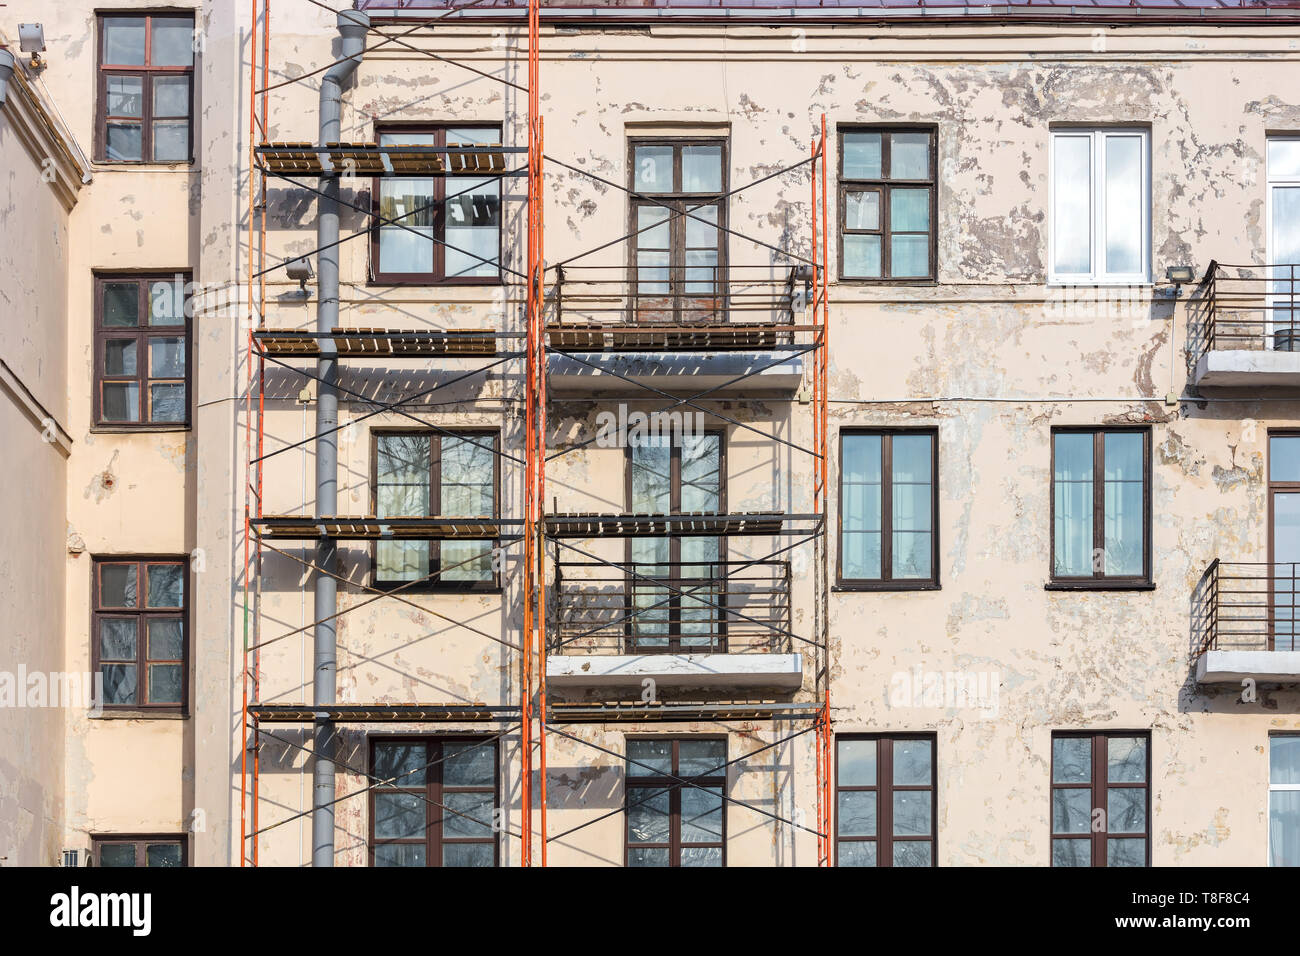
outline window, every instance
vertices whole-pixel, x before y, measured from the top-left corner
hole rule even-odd
[[[723,796],[726,784],[726,739],[692,737],[676,738],[631,739],[627,741],[627,771],[625,793],[627,825],[626,865],[636,867],[672,866],[719,867],[725,865],[725,817]]]
[[[840,177],[839,196],[840,244],[840,275],[842,279],[888,281],[922,281],[936,278],[936,200],[935,155],[936,133],[933,128],[843,128],[839,134]]]
[[[193,15],[99,15],[98,116],[96,130],[96,153],[99,161],[148,163],[187,162],[192,159],[191,127],[194,32]]]
[[[1143,429],[1059,429],[1052,432],[1052,583],[1073,587],[1103,587],[1148,586],[1150,581],[1150,431]]]
[[[1141,867],[1149,865],[1149,734],[1126,732],[1105,733],[1052,733],[1051,860],[1053,866]]]
[[[723,537],[672,535],[629,539],[626,553],[631,566],[626,585],[633,613],[626,625],[631,652],[725,652],[725,588],[717,582],[725,574]],[[721,513],[724,509],[725,458],[722,434],[717,431],[629,440],[627,490],[630,514]]]
[[[372,738],[370,808],[370,863],[377,867],[403,866],[490,867],[497,866],[497,745],[492,739]]]
[[[1066,129],[1052,131],[1050,152],[1051,212],[1049,281],[1074,283],[1099,282],[1146,283],[1149,278],[1150,246],[1149,133],[1138,129]]]
[[[501,281],[500,177],[448,176],[428,177],[393,177],[374,180],[376,224],[372,236],[373,279],[378,282],[423,284],[434,283],[487,284]],[[378,145],[443,146],[501,144],[499,126],[420,126],[378,131]]]
[[[185,294],[188,275],[100,275],[95,276],[95,301],[94,420],[98,426],[144,428],[160,426],[168,428],[185,427],[189,420],[188,384],[189,378],[188,342],[189,332]]]
[[[1300,587],[1296,586],[1300,573],[1300,433],[1284,431],[1269,431],[1268,499],[1270,520],[1270,533],[1268,539],[1268,557],[1271,575],[1267,609],[1268,639],[1267,649],[1288,652],[1300,651],[1300,631],[1296,609],[1300,606]]]
[[[839,578],[842,584],[894,588],[938,587],[937,553],[938,481],[936,445],[938,431],[885,431],[841,431],[841,460]]]
[[[1269,806],[1269,862],[1271,866],[1300,866],[1300,734],[1277,734],[1270,737]]]
[[[102,867],[183,867],[187,865],[187,839],[182,835],[106,835],[92,837],[92,850],[94,865]]]
[[[183,711],[187,700],[187,627],[186,560],[179,558],[134,558],[105,557],[93,559],[92,668],[103,677],[104,709]]]
[[[379,431],[374,432],[374,513],[378,518],[427,516],[490,518],[497,517],[497,434],[490,432],[466,432],[450,433]],[[425,586],[457,589],[495,587],[498,579],[493,567],[494,539],[433,541],[381,540],[374,545],[375,586],[397,586],[437,574]]]
[[[671,322],[721,320],[725,291],[727,203],[726,198],[726,140],[716,138],[631,139],[630,143],[632,256],[633,320]]]
[[[933,735],[899,735],[839,736],[836,741],[836,865],[846,867],[927,867],[935,865],[935,822],[938,806],[934,778],[935,739]]]
[[[1300,135],[1267,137],[1267,247],[1266,262],[1272,266],[1269,287],[1269,314],[1274,348],[1294,350],[1296,346],[1292,331],[1300,326],[1300,310],[1295,306],[1300,297]]]

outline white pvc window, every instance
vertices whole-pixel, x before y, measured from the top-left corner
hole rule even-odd
[[[1049,281],[1064,283],[1144,283],[1149,281],[1150,241],[1149,133],[1138,129],[1068,129],[1051,132],[1050,185]]]
[[[1300,136],[1270,136],[1267,142],[1267,187],[1268,191],[1267,256],[1271,321],[1274,329],[1290,329],[1300,326]]]
[[[1269,810],[1269,865],[1274,866],[1300,866],[1300,734],[1281,734],[1270,737]]]

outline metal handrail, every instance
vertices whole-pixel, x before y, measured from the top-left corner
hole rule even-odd
[[[1198,586],[1193,609],[1194,624],[1200,629],[1196,658],[1211,650],[1243,650],[1300,651],[1300,562],[1223,562],[1217,559],[1209,565]]]

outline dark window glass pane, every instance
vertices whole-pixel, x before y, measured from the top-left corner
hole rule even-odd
[[[1139,737],[1111,737],[1107,739],[1108,769],[1108,782],[1115,783],[1146,782],[1146,739]]]
[[[495,778],[495,751],[491,745],[478,743],[448,743],[443,745],[443,781],[445,786],[492,786]]]
[[[423,787],[426,781],[425,767],[428,763],[425,745],[419,742],[392,742],[390,743],[375,743],[374,748],[374,765],[372,769],[372,776],[378,779],[374,782],[392,780],[390,786],[401,787]]]
[[[132,123],[115,121],[107,123],[106,136],[106,156],[109,161],[139,161],[143,159],[142,128],[139,123]]]
[[[929,157],[930,145],[930,134],[922,132],[899,132],[891,134],[890,157],[890,178],[924,180],[930,177]]]
[[[680,865],[684,867],[722,867],[722,847],[684,847],[681,851]]]
[[[144,65],[146,29],[144,17],[106,17],[103,21],[104,43],[103,62],[107,65]]]
[[[1093,574],[1093,530],[1094,512],[1093,489],[1093,435],[1089,433],[1059,433],[1054,436],[1055,454],[1054,489],[1055,537],[1054,574],[1061,576],[1089,576]]]
[[[1087,867],[1091,865],[1091,839],[1057,839],[1052,841],[1052,865],[1059,867]]]
[[[637,146],[634,150],[634,191],[647,193],[673,192],[673,148],[669,146]]]
[[[845,277],[868,278],[880,278],[882,274],[881,236],[877,235],[866,235],[854,234],[843,236],[844,263],[843,268]]]
[[[1124,838],[1107,840],[1107,866],[1112,867],[1142,867],[1146,865],[1146,840],[1135,838]]]
[[[187,117],[189,113],[190,96],[189,91],[190,79],[186,76],[156,76],[152,78],[153,90],[153,117],[160,118]]]
[[[1110,787],[1107,792],[1107,829],[1109,833],[1144,833],[1146,829],[1146,789],[1142,787]]]
[[[183,675],[181,664],[149,664],[148,669],[148,699],[151,704],[179,704],[181,700]]]
[[[374,793],[374,830],[376,838],[424,838],[426,828],[425,815],[426,801],[416,794],[384,791]]]
[[[444,838],[491,838],[492,832],[494,798],[491,793],[474,792],[444,792],[442,802],[445,808],[442,812]]]
[[[137,700],[137,669],[135,665],[103,664],[100,669],[103,676],[104,694],[104,703],[116,705],[134,704]]]
[[[184,422],[186,415],[185,385],[178,383],[172,384],[150,384],[151,411],[150,418],[151,422]]]
[[[681,191],[689,193],[714,193],[722,191],[722,147],[718,145],[682,146],[682,167],[683,183]]]
[[[838,843],[838,852],[837,865],[843,867],[875,867],[877,863],[877,847],[875,841],[847,841]]]
[[[840,791],[838,801],[838,833],[842,836],[875,836],[877,827],[877,794],[873,791]]]
[[[148,292],[149,298],[149,308],[148,325],[155,326],[183,325],[185,318],[186,301],[185,296],[185,281],[180,277],[170,280],[158,280],[150,283]]]
[[[150,363],[150,378],[184,378],[186,366],[185,350],[186,340],[182,337],[150,337],[149,341]]]
[[[132,844],[104,844],[99,847],[99,862],[101,867],[136,867],[136,846]]]
[[[1091,823],[1091,788],[1055,788],[1052,792],[1053,814],[1052,828],[1054,833],[1068,834],[1075,833],[1089,833]]]
[[[893,866],[898,867],[927,867],[932,866],[932,844],[928,841],[902,841],[893,843]]]
[[[104,661],[135,661],[137,656],[137,622],[135,618],[100,619],[100,658]]]
[[[143,78],[138,76],[128,76],[110,75],[105,78],[107,98],[106,107],[106,116],[140,118],[143,114]]]
[[[190,157],[188,120],[166,120],[152,122],[152,137],[153,161],[158,162],[186,162]]]
[[[110,339],[104,341],[104,374],[108,376],[133,376],[137,374],[136,340],[132,339]]]
[[[100,605],[108,607],[137,607],[137,566],[133,564],[102,564],[100,568]]]
[[[892,795],[893,836],[923,836],[931,833],[932,823],[932,797],[930,791],[895,790]]]
[[[894,740],[893,745],[893,783],[898,786],[917,785],[929,785],[932,781],[932,745],[930,740]]]
[[[108,327],[136,327],[139,323],[139,288],[136,282],[105,282],[102,287],[103,299],[103,326]]]
[[[102,419],[108,422],[139,422],[139,384],[130,382],[105,382],[103,386],[103,398]]]
[[[629,843],[669,843],[671,830],[670,795],[653,787],[632,787],[627,792],[627,838]]]
[[[881,226],[881,195],[879,191],[851,191],[846,194],[845,217],[845,228],[859,230],[879,230]]]
[[[689,777],[700,775],[720,775],[725,773],[726,751],[726,742],[722,740],[681,740],[678,745],[679,763],[678,776]]]
[[[645,848],[631,847],[628,852],[628,866],[633,867],[670,867],[669,848]]]
[[[147,621],[148,634],[147,655],[149,660],[159,661],[182,660],[184,647],[183,634],[183,625],[180,619],[151,619]]]
[[[146,867],[181,867],[183,858],[182,848],[179,844],[171,843],[169,844],[150,844],[146,846]]]
[[[190,66],[193,62],[194,32],[193,20],[186,18],[170,18],[154,17],[151,26],[151,41],[150,62],[152,66]]]
[[[379,867],[424,867],[426,863],[426,848],[424,844],[376,844],[374,855],[374,866]]]
[[[876,766],[877,744],[875,740],[850,740],[837,740],[837,777],[839,786],[874,786],[876,782]]]
[[[704,789],[693,787],[686,787],[681,789],[681,829],[680,838],[683,843],[721,843],[723,839],[723,821],[724,805],[721,788]]]
[[[473,844],[443,844],[443,867],[494,867],[494,846],[490,843],[475,843]]]
[[[183,594],[184,568],[179,565],[149,565],[147,569],[148,579],[148,606],[152,608],[179,607],[183,606]]]
[[[1087,737],[1059,737],[1053,739],[1053,783],[1087,783],[1091,781],[1091,765],[1092,739]]]
[[[1300,734],[1290,734],[1270,737],[1270,783],[1274,785],[1283,785],[1300,784]]]
[[[1300,482],[1300,435],[1275,435],[1269,437],[1269,480],[1276,482]]]
[[[446,182],[445,221],[444,233],[445,271],[447,277],[491,277],[498,275],[500,242],[500,192],[498,179],[476,180],[448,178]]]
[[[878,179],[882,177],[882,135],[877,132],[845,132],[843,136],[843,152],[842,163],[843,177],[851,179]]]

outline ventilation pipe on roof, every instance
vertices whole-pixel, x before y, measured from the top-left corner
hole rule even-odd
[[[319,709],[314,724],[312,839],[312,866],[334,865],[335,729],[332,721],[322,716],[322,709],[337,702],[336,644],[337,583],[337,541],[323,536],[317,546],[314,594],[314,638],[313,702]],[[316,515],[337,515],[337,486],[338,364],[335,344],[330,338],[319,339],[318,388],[316,411]],[[318,144],[340,141],[342,88],[360,64],[370,23],[367,14],[352,10],[340,10],[337,22],[342,47],[340,60],[325,73],[320,83]],[[317,331],[328,335],[338,324],[339,302],[339,177],[332,175],[324,179],[318,206]]]

